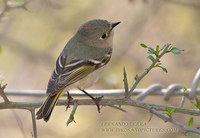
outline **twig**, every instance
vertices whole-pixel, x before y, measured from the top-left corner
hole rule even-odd
[[[192,132],[198,134],[200,134],[200,130],[199,129],[190,127],[183,124],[177,121],[170,117],[166,116],[163,114],[157,111],[153,108],[151,108],[150,111],[152,113],[156,115],[156,116],[160,118],[166,122],[170,122],[178,126],[184,130],[186,132]]]
[[[183,93],[183,94],[179,107],[183,107],[185,101],[186,93]]]
[[[101,105],[105,106],[116,105],[127,105],[134,106],[148,110],[150,110],[150,108],[153,113],[156,112],[153,110],[162,111],[166,111],[166,106],[147,103],[130,99],[120,98],[119,99],[115,98],[113,99],[102,99],[101,101]],[[31,111],[32,119],[33,123],[34,133],[35,138],[37,137],[36,125],[35,118],[35,111],[34,109],[41,106],[43,102],[44,101],[39,101],[37,102],[10,102],[10,105],[12,106],[9,106],[3,102],[4,103],[0,103],[0,109],[26,109]],[[92,99],[81,99],[79,100],[72,100],[70,103],[70,105],[75,105],[73,108],[71,115],[70,115],[73,120],[73,112],[77,109],[76,104],[79,105],[95,105],[95,104]],[[199,116],[200,115],[200,111],[198,110],[189,109],[176,107],[168,106],[170,109],[176,108],[176,110],[174,112],[186,114],[191,115],[195,115]],[[168,120],[170,118],[165,116],[164,115],[165,120],[166,120],[173,123],[178,125],[182,127],[184,127],[180,125],[178,121],[178,123],[173,120],[174,119]],[[57,105],[61,105],[65,106],[67,101],[65,100],[59,100]],[[193,132],[199,134],[199,132],[197,132],[197,129],[192,129],[189,127],[190,128],[185,128],[185,130]],[[154,114],[156,114],[157,112]],[[154,109],[151,109],[152,108]]]
[[[107,106],[114,105],[127,105],[134,106],[148,110],[151,110],[154,114],[154,110],[161,111],[166,111],[166,107],[167,106],[152,104],[134,100],[121,98],[122,99],[118,99],[114,98],[116,99],[102,99],[101,101],[101,105]],[[38,102],[33,102],[29,103],[23,102],[13,102],[9,103],[13,106],[8,106],[4,103],[0,103],[0,109],[16,108],[17,109],[26,109],[31,110],[29,109],[40,107],[40,105],[44,102],[42,101]],[[81,99],[79,100],[74,100],[70,102],[70,105],[74,105],[72,112],[70,116],[71,116],[70,118],[73,119],[73,114],[77,107],[75,106],[80,105],[95,105],[95,104],[92,99]],[[176,108],[176,110],[174,112],[186,114],[191,115],[200,115],[200,111],[199,110],[195,110],[183,108],[168,106],[167,107],[172,108]],[[30,113],[32,113],[32,117],[34,128],[34,133],[36,133],[37,135],[36,126],[34,115],[34,110]],[[59,100],[57,105],[61,105],[65,106],[67,101],[65,100]],[[179,121],[178,123],[171,119],[172,120],[167,120],[170,118],[165,116],[165,122],[166,120],[168,121],[176,124],[180,126]],[[193,132],[199,134],[199,132],[197,133],[197,129],[191,129],[190,127],[185,129],[185,130],[189,131]],[[69,119],[67,124],[69,124],[70,120],[69,122],[70,119]],[[151,109],[152,107],[153,109],[153,110]],[[156,112],[155,114],[157,115]]]
[[[0,84],[0,94],[4,100],[4,101],[6,104],[10,104],[10,102],[6,95],[5,96],[4,89],[6,88],[7,84],[6,84],[2,86],[1,87],[1,82]]]
[[[133,100],[131,99],[117,98],[113,98],[111,99],[102,99],[100,104],[104,106],[113,105],[126,105],[133,106],[146,109],[149,110],[149,108],[153,107],[155,109],[159,111],[167,111],[166,108],[167,107],[169,107],[171,109],[175,108],[177,109],[173,112],[185,114],[198,116],[200,115],[200,111],[195,109],[189,109],[176,107],[172,106],[168,106],[153,104],[148,103],[140,101]],[[0,109],[25,109],[30,110],[30,108],[38,108],[42,105],[43,101],[38,101],[34,102],[10,102],[11,106],[6,105],[3,101],[3,103],[0,103]],[[80,105],[96,105],[92,99],[81,99],[77,100],[73,100],[70,102],[70,105],[74,105],[74,102],[76,101],[80,107]],[[68,102],[68,100],[59,100],[57,105],[66,106],[66,102]]]
[[[37,138],[37,129],[36,125],[35,112],[35,108],[33,108],[29,110],[31,113],[32,120],[33,130],[33,138]]]
[[[148,67],[142,75],[137,77],[136,81],[135,82],[132,86],[127,97],[127,98],[131,98],[130,97],[133,92],[133,91],[141,80],[143,78],[148,74],[151,69],[155,67],[156,63],[159,62],[161,57],[168,52],[169,51],[167,51],[169,47],[171,44],[166,44],[166,47],[165,48],[160,55],[157,56],[154,62],[151,62],[153,63],[149,66],[151,67]]]
[[[123,73],[124,79],[123,79],[125,91],[125,98],[127,98],[129,93],[128,83],[127,78],[127,76],[126,71],[124,66]]]
[[[74,120],[74,116],[77,108],[78,106],[77,102],[74,102],[74,105],[68,120],[66,124],[67,127],[72,121],[76,122]]]
[[[4,92],[5,87],[6,89],[7,84],[6,84],[2,86],[1,87],[1,82],[0,84],[0,94],[4,100],[4,102],[7,106],[11,106],[11,104],[9,103],[11,103],[7,97]],[[19,127],[24,137],[26,137],[25,134],[23,126],[21,120],[17,114],[13,109],[12,111]]]

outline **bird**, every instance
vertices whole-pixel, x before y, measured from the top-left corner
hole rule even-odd
[[[98,80],[106,66],[109,61],[110,61],[113,49],[113,41],[114,29],[120,22],[111,23],[106,20],[100,19],[93,19],[81,25],[76,33],[67,43],[57,59],[55,67],[53,72],[49,80],[46,92],[48,95],[46,99],[36,114],[36,119],[42,119],[47,122],[49,120],[53,110],[63,92],[78,88],[78,89],[83,90],[91,86]]]

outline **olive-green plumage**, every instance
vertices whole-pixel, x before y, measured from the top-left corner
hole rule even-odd
[[[46,100],[40,108],[37,113],[37,119],[42,119],[42,118],[46,121],[48,121],[53,110],[58,101],[59,98],[65,90],[69,90],[75,88],[79,88],[84,89],[90,86],[97,81],[102,72],[104,67],[109,61],[112,53],[113,29],[116,25],[120,23],[120,22],[115,23],[111,23],[105,20],[92,20],[87,22],[81,26],[77,32],[69,41],[64,48],[57,60],[55,68],[52,74],[48,84],[47,93],[49,94]]]

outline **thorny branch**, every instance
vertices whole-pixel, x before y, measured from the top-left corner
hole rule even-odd
[[[106,106],[115,105],[126,105],[133,106],[149,110],[149,109],[153,107],[155,109],[159,111],[167,111],[166,108],[167,107],[169,107],[171,109],[175,108],[177,109],[173,112],[179,113],[191,115],[198,116],[200,115],[200,111],[195,109],[191,109],[181,108],[173,106],[169,106],[154,104],[144,102],[130,99],[118,98],[113,98],[111,99],[102,99],[100,103],[100,105]],[[33,102],[10,102],[11,106],[9,106],[3,102],[1,103],[0,104],[0,109],[25,109],[30,110],[30,108],[38,108],[42,105],[43,101],[37,101]],[[94,101],[91,99],[77,99],[75,100],[79,106],[82,105],[95,105]],[[66,103],[68,103],[68,100],[59,100],[57,105],[60,106],[66,106]],[[73,105],[74,105],[74,100],[73,100],[68,104]]]
[[[145,72],[140,76],[136,75],[135,80],[136,80],[134,84],[132,86],[130,90],[128,92],[128,85],[126,72],[124,67],[124,77],[123,82],[124,80],[125,95],[125,99],[130,99],[131,96],[134,90],[142,79],[143,78],[148,74],[150,70],[151,70],[155,67],[157,67],[156,65],[159,61],[160,63],[160,58],[167,53],[170,52],[170,48],[169,48],[171,44],[167,44],[163,47],[164,49],[160,55],[159,52],[159,46],[157,46],[157,53],[151,52],[149,53],[154,53],[154,54],[156,57],[156,59],[150,59],[152,60],[152,64],[146,69],[145,68]],[[169,116],[171,117],[166,117],[166,116],[162,114],[157,111],[156,110],[152,105],[148,105],[146,109],[150,111],[152,113],[149,120],[151,120],[153,114],[154,114],[166,122],[170,122],[180,127],[186,132],[191,132],[195,133],[200,134],[200,130],[195,128],[189,127],[191,126],[186,126],[179,122],[171,118],[173,117]],[[184,94],[180,103],[180,106],[178,107],[182,108],[184,103],[187,90],[184,87]],[[174,109],[172,113],[178,109],[176,108],[171,108],[170,110]],[[148,48],[145,44],[144,48]],[[167,107],[165,109],[170,107],[165,106]],[[165,68],[164,70],[167,72]],[[177,52],[176,50],[175,54]]]
[[[175,108],[176,110],[173,112],[185,114],[198,116],[200,115],[200,111],[199,110],[182,108],[179,107],[169,106],[160,105],[147,103],[130,99],[120,98],[114,98],[110,99],[102,99],[100,103],[100,105],[106,106],[115,105],[125,105],[134,106],[145,109],[151,111],[153,107],[156,111],[166,111],[166,107],[168,107],[171,109]],[[10,102],[11,106],[9,106],[4,103],[0,103],[0,109],[26,109],[28,110],[37,108],[41,106],[43,102],[44,101],[38,101],[36,102]],[[94,101],[91,99],[80,99],[78,100],[74,100],[70,101],[70,105],[75,105],[76,102],[78,106],[82,105],[95,105]],[[66,103],[69,101],[67,100],[59,100],[57,105],[60,106],[66,106]],[[190,129],[189,130],[188,128],[188,133],[191,128],[192,129],[194,129],[190,127]],[[195,133],[197,131],[190,131]],[[152,112],[153,114],[155,113],[153,112]],[[196,130],[195,127],[194,130]],[[185,126],[188,127],[190,126]]]
[[[138,84],[142,79],[143,78],[155,67],[156,63],[158,63],[159,62],[161,57],[168,52],[169,46],[172,44],[166,44],[166,47],[165,48],[160,55],[157,56],[154,62],[152,62],[152,63],[146,70],[145,68],[145,72],[140,76],[136,75],[135,80],[136,80],[134,84],[133,84],[126,97],[126,98],[130,98],[132,93],[133,93],[133,91],[137,86]],[[127,85],[126,87],[128,87]]]
[[[9,101],[9,100],[5,94],[4,91],[5,87],[6,89],[6,84],[2,86],[1,87],[1,82],[0,85],[0,94],[3,98],[4,100],[3,104],[6,105],[7,108],[3,108],[6,109],[18,109],[13,107],[13,102]],[[33,133],[33,138],[37,138],[37,129],[36,125],[35,112],[35,107],[31,107],[27,108],[22,108],[28,110],[31,112],[32,120],[33,129],[34,135]],[[17,120],[19,126],[23,134],[24,136],[25,134],[22,126],[20,126],[21,124],[21,120]],[[19,119],[19,118],[16,113],[17,112],[13,111],[14,114],[17,119]]]
[[[100,101],[100,105],[106,106],[117,105],[125,105],[134,106],[148,110],[149,110],[152,108],[158,111],[166,111],[166,106],[162,105],[152,104],[139,101],[130,99],[120,98],[113,98],[111,99],[103,99]],[[4,102],[0,103],[0,109],[24,109],[29,110],[37,108],[41,106],[43,102],[44,101],[30,102],[14,102],[10,101],[10,105],[8,105]],[[177,109],[173,112],[185,114],[198,116],[200,115],[200,111],[199,110],[182,108],[179,107],[167,106],[171,109],[175,108]],[[80,99],[78,100],[74,100],[70,101],[70,105],[75,105],[76,102],[78,106],[82,105],[95,105],[94,101],[91,99]],[[57,105],[60,106],[66,106],[66,103],[69,101],[67,100],[59,100]],[[36,120],[34,119],[36,118],[32,117],[33,120]],[[35,134],[37,134],[36,130],[35,132],[34,130]]]
[[[156,56],[156,58],[153,62],[150,67],[146,69],[144,73],[140,76],[136,76],[136,80],[135,82],[129,91],[128,90],[128,83],[125,68],[124,71],[124,79],[125,97],[123,98],[101,99],[99,102],[100,105],[105,106],[109,106],[117,109],[122,111],[126,111],[119,106],[124,105],[135,106],[141,108],[142,108],[149,111],[153,114],[157,116],[166,122],[170,122],[180,127],[186,132],[191,132],[195,133],[200,134],[200,130],[189,126],[184,125],[181,123],[175,120],[170,117],[168,117],[157,111],[168,111],[167,108],[171,110],[172,109],[176,109],[173,112],[191,115],[195,115],[198,116],[200,115],[200,111],[199,110],[182,108],[185,98],[181,101],[181,105],[180,107],[168,106],[161,105],[148,103],[135,100],[132,100],[130,97],[133,92],[133,91],[141,80],[151,69],[155,67],[156,64],[165,53],[169,52],[168,49],[170,45],[171,44],[167,44],[165,48],[161,54]],[[35,116],[35,109],[41,106],[43,102],[44,101],[30,102],[15,102],[9,101],[4,92],[5,87],[2,87],[0,92],[3,98],[4,98],[4,102],[0,103],[0,109],[25,109],[31,111],[33,128],[34,133],[33,138],[37,138],[37,132]],[[76,111],[78,106],[83,105],[96,105],[96,104],[93,99],[81,99],[77,100],[73,99],[69,101],[67,100],[59,100],[57,105],[67,106],[66,105],[66,103],[69,103],[70,105],[74,105],[71,113],[69,118],[67,122],[67,125],[73,121],[75,112]]]
[[[200,135],[200,130],[196,128],[193,128],[189,126],[187,126],[181,123],[170,117],[166,116],[163,114],[157,111],[153,108],[152,109],[151,107],[150,112],[154,114],[158,117],[165,121],[166,122],[170,122],[180,127],[186,132],[192,132]]]

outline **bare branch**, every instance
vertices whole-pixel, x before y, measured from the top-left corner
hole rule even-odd
[[[115,99],[102,99],[100,103],[100,105],[106,106],[115,105],[125,105],[134,106],[148,110],[158,116],[159,112],[158,113],[153,110],[160,111],[166,111],[166,106],[147,103],[130,99],[120,98],[122,99],[113,98]],[[34,134],[35,137],[37,135],[35,117],[35,108],[40,107],[41,104],[42,106],[43,101],[39,101],[37,102],[33,102],[29,103],[23,102],[10,102],[10,104],[11,106],[6,105],[5,103],[0,103],[0,109],[16,108],[17,109],[26,109],[31,111],[33,124]],[[72,100],[70,103],[70,105],[74,105],[73,109],[67,122],[67,126],[74,118],[74,114],[76,110],[78,105],[95,105],[94,101],[91,99],[81,99],[79,100]],[[171,108],[175,108],[177,109],[173,112],[179,113],[191,115],[200,115],[200,111],[198,110],[189,109],[176,107],[171,106],[167,106],[167,107]],[[173,119],[169,120],[169,117],[164,116],[165,120],[171,122],[180,126],[181,127],[183,127],[180,123]],[[186,127],[184,130],[192,132],[199,134],[199,130],[191,128]],[[69,101],[68,100],[59,100],[57,105],[64,106],[67,104],[65,103]]]

